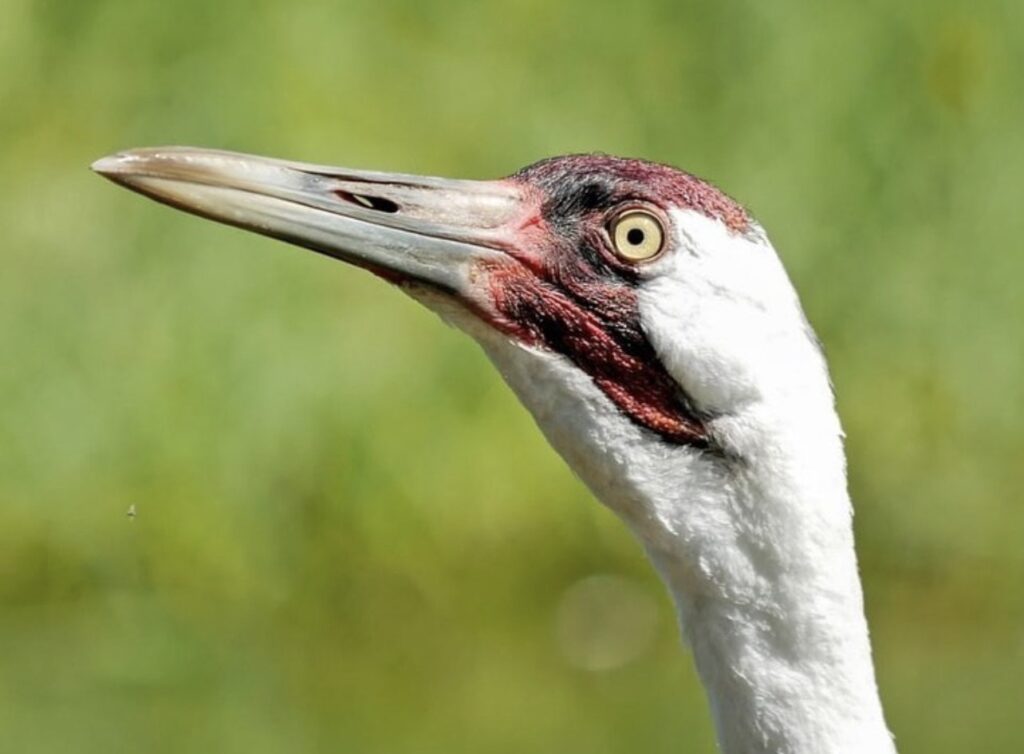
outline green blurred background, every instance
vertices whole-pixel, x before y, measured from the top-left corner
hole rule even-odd
[[[86,169],[93,158],[126,147],[180,142],[328,163],[467,177],[498,177],[546,155],[591,149],[668,161],[710,178],[753,209],[781,251],[829,354],[848,437],[858,541],[883,698],[902,752],[1024,751],[1024,422],[1022,205],[1024,166],[1024,3],[974,2],[511,2],[0,0],[0,752],[390,752],[713,752],[713,730],[688,656],[679,649],[671,605],[628,533],[574,480],[473,344],[379,281],[329,260],[170,211],[106,184]]]

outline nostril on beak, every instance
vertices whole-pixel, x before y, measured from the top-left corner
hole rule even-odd
[[[348,202],[367,209],[387,213],[397,213],[399,209],[398,204],[388,199],[377,197],[353,193],[342,190],[335,190],[333,193],[341,199]]]

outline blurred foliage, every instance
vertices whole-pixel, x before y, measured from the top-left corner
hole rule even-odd
[[[677,639],[671,607],[637,546],[563,467],[474,345],[377,280],[326,259],[170,211],[104,184],[86,170],[91,159],[127,146],[190,143],[328,163],[489,178],[556,152],[599,150],[668,161],[710,178],[749,205],[774,237],[829,354],[848,436],[858,540],[884,700],[903,752],[1024,751],[1024,560],[1023,301],[1024,3],[926,0],[847,2],[511,2],[0,0],[0,733],[3,752],[103,752],[712,752],[713,736],[701,690]],[[641,622],[615,619],[615,602],[646,616]]]

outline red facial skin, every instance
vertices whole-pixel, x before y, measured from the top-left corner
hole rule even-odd
[[[711,445],[702,419],[681,388],[665,370],[642,329],[635,288],[639,278],[636,267],[614,255],[606,228],[624,208],[644,207],[661,218],[668,240],[673,236],[666,211],[672,207],[692,209],[720,221],[736,233],[747,231],[751,221],[742,207],[706,182],[666,166],[604,156],[583,155],[557,158],[532,165],[508,179],[523,187],[531,205],[515,233],[515,243],[508,250],[509,260],[482,265],[477,271],[493,306],[492,325],[517,340],[562,354],[586,373],[628,419],[670,442],[706,449]]]
[[[596,182],[620,199],[631,196],[643,198],[665,209],[672,207],[694,210],[722,222],[734,232],[743,233],[750,228],[751,218],[743,206],[706,181],[667,165],[642,160],[622,158],[598,154],[583,154],[551,158],[527,167],[512,176],[512,180],[536,186],[555,199],[561,193],[563,202],[580,193],[579,188]]]

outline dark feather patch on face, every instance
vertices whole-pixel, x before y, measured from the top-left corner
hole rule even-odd
[[[672,442],[702,448],[710,446],[702,423],[689,409],[683,391],[666,372],[640,330],[638,317],[629,315],[635,311],[635,296],[621,302],[622,306],[602,307],[595,311],[589,310],[551,284],[531,274],[524,274],[521,264],[492,265],[487,271],[493,303],[502,318],[495,324],[508,334],[529,345],[539,345],[565,356],[590,376],[593,381],[630,420]],[[608,320],[616,312],[623,316]]]

